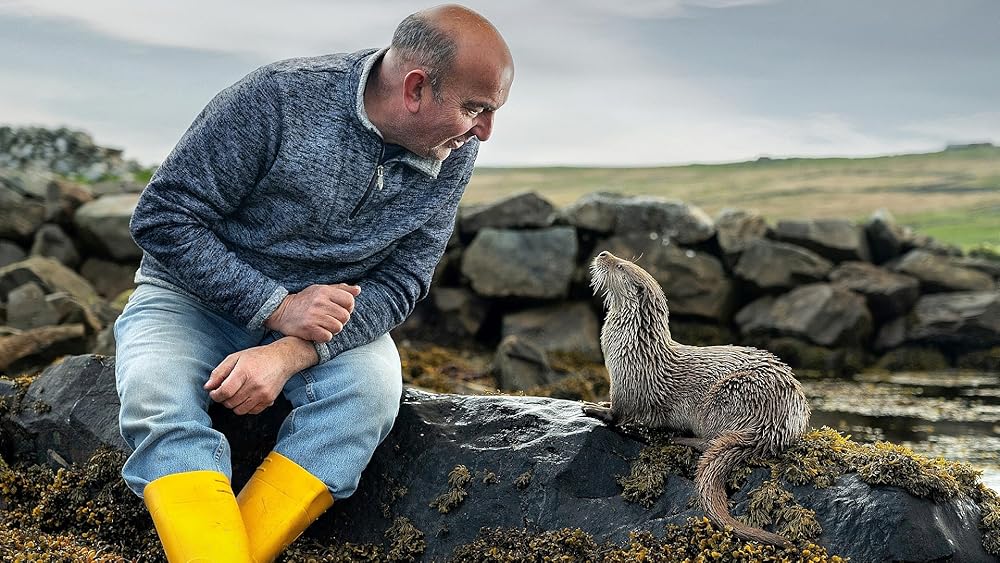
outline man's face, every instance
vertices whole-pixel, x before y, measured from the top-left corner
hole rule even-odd
[[[494,114],[506,101],[512,77],[512,70],[502,69],[491,69],[487,72],[463,73],[457,70],[440,87],[439,96],[432,96],[420,105],[420,126],[415,129],[412,151],[423,156],[441,161],[474,136],[484,142],[491,136]]]

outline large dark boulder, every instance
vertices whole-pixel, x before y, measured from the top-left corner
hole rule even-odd
[[[766,297],[750,304],[734,317],[743,335],[785,335],[806,339],[822,346],[832,347],[843,346],[860,346],[866,342],[872,330],[872,319],[863,297],[846,289],[823,283],[801,286],[776,298]]]
[[[407,389],[394,430],[375,453],[354,497],[336,503],[308,532],[308,536],[322,543],[384,544],[386,531],[402,516],[423,535],[422,561],[444,561],[460,546],[473,542],[482,528],[579,529],[600,541],[626,542],[633,531],[648,530],[661,535],[665,524],[684,524],[689,517],[701,517],[691,479],[681,476],[690,471],[690,452],[679,473],[655,464],[656,456],[639,459],[643,443],[583,416],[578,402],[534,397],[436,395]],[[734,515],[744,515],[761,503],[793,503],[793,513],[807,516],[814,510],[819,544],[830,552],[859,561],[960,561],[972,563],[996,561],[984,551],[979,506],[963,493],[913,495],[891,484],[920,463],[902,453],[869,450],[871,459],[852,462],[859,472],[835,473],[821,489],[800,479],[810,471],[827,467],[781,462],[777,481],[770,481],[768,469],[757,468],[740,481],[732,497]],[[35,383],[28,394],[54,403],[52,417],[19,414],[32,420],[37,433],[30,443],[48,463],[79,460],[100,443],[123,447],[117,434],[113,365],[109,359],[87,356],[70,360]],[[280,402],[260,416],[235,417],[223,409],[213,409],[213,421],[230,439],[234,452],[253,450],[254,454],[234,459],[234,488],[239,489],[274,439],[289,405]],[[844,454],[827,443],[829,432],[802,446],[810,462],[843,459]],[[645,493],[629,502],[623,495],[624,477]],[[864,450],[840,438],[836,448],[854,448],[856,457]],[[898,475],[881,474],[877,467],[897,467]],[[651,489],[637,483],[658,481],[663,486]],[[776,482],[790,494],[774,496]]]
[[[849,289],[865,296],[869,308],[876,321],[881,322],[900,316],[908,312],[919,297],[919,282],[913,277],[888,271],[866,262],[851,261],[842,263],[830,273],[830,281],[836,285]]]
[[[759,290],[783,290],[809,283],[825,280],[833,266],[831,262],[809,250],[790,244],[765,240],[758,240],[751,243],[741,255],[734,269],[735,276],[746,281]]]
[[[995,289],[995,283],[990,275],[981,271],[955,264],[952,258],[934,253],[926,250],[917,249],[909,252],[896,261],[890,263],[890,268],[894,271],[911,276],[919,280],[924,292],[981,291]]]
[[[524,192],[509,196],[491,203],[467,208],[461,208],[459,215],[459,229],[463,236],[470,236],[484,228],[508,229],[513,228],[540,228],[552,225],[556,208],[550,202],[534,192]]]
[[[584,278],[589,281],[589,265],[598,253],[606,250],[617,256],[628,259],[637,258],[637,262],[662,286],[669,303],[670,313],[674,315],[693,316],[716,321],[728,321],[734,306],[734,287],[720,260],[709,253],[681,247],[669,238],[637,233],[632,233],[613,237],[598,243],[589,259],[583,264]]]
[[[487,228],[481,230],[463,254],[461,271],[471,282],[473,290],[479,295],[485,297],[516,297],[550,299],[566,297],[574,270],[577,251],[577,239],[575,229],[568,227],[553,227],[545,229],[519,231]]]
[[[815,220],[787,220],[779,221],[772,235],[778,240],[805,247],[834,262],[850,260],[870,261],[870,254],[864,229],[847,220],[839,219],[817,219]]]
[[[118,430],[119,401],[115,386],[114,357],[85,355],[71,357],[46,369],[29,387],[18,410],[6,422],[13,430],[16,455],[33,455],[38,462],[51,463],[53,459],[73,463],[84,463],[102,444],[124,449],[126,445]]]

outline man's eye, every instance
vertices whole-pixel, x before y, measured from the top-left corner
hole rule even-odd
[[[469,115],[474,117],[482,113],[483,109],[484,108],[466,108],[466,111]]]

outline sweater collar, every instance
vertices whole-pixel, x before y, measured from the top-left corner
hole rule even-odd
[[[370,120],[364,106],[364,94],[369,75],[376,62],[383,57],[388,48],[383,48],[373,52],[364,59],[358,86],[355,108],[358,117],[363,127],[384,141],[382,134]],[[401,162],[433,179],[437,178],[442,166],[442,161],[419,156],[407,150],[395,159]]]

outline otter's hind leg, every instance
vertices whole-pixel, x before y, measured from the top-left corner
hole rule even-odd
[[[587,416],[600,420],[606,424],[611,425],[616,425],[617,421],[617,418],[609,402],[596,403],[590,402],[584,402],[582,406],[583,413]]]

